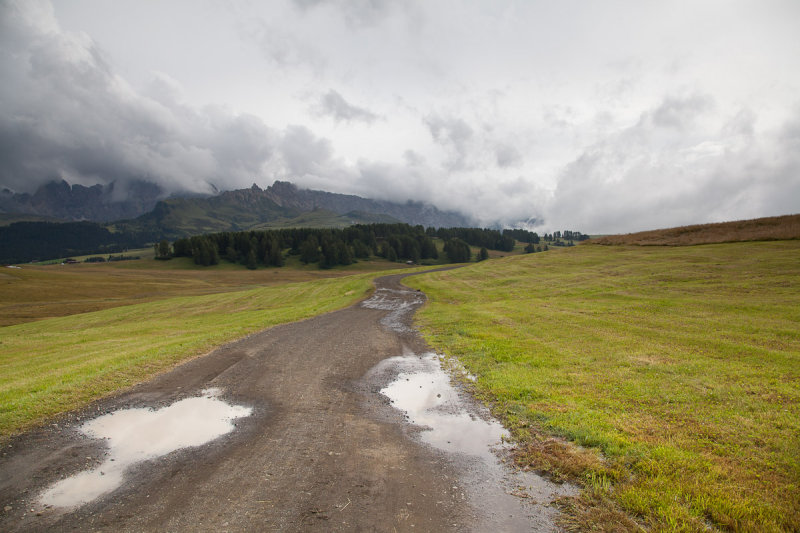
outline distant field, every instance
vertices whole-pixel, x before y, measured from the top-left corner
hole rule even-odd
[[[172,297],[207,294],[330,278],[409,267],[405,262],[390,262],[377,257],[330,269],[320,269],[317,264],[303,265],[296,255],[287,256],[285,267],[250,270],[241,265],[222,260],[220,264],[212,267],[197,266],[190,258],[182,257],[164,261],[155,261],[153,248],[144,248],[113,255],[137,256],[142,259],[100,263],[83,263],[86,258],[98,256],[105,257],[109,254],[95,254],[73,257],[79,264],[61,264],[63,259],[34,264],[23,264],[18,268],[0,268],[0,327],[49,318],[99,310]],[[439,239],[433,239],[441,256],[438,260],[424,260],[425,265],[448,264],[442,249],[445,244]],[[522,253],[524,245],[518,243],[513,252],[489,251],[489,257],[495,258]],[[473,262],[476,258],[480,248],[472,247]]]
[[[0,268],[0,327],[49,318],[93,311],[173,297],[209,294],[351,275],[355,273],[382,271],[393,268],[406,268],[405,264],[382,261],[361,261],[353,265],[323,271],[315,265],[302,265],[293,256],[290,267],[248,270],[243,266],[225,262],[214,267],[199,267],[188,258],[178,258],[167,261],[152,260],[153,252],[147,249],[128,251],[125,255],[142,255],[142,260],[105,263],[54,264],[45,266],[23,265],[19,269]]]
[[[641,232],[630,234],[604,236],[589,241],[594,244],[611,245],[661,245],[676,246],[748,241],[800,239],[800,214],[711,224],[695,225]]]
[[[148,378],[184,360],[204,353],[216,346],[277,324],[299,320],[349,305],[361,298],[370,290],[375,272],[335,278],[195,296],[174,297],[151,302],[117,307],[100,311],[48,319],[0,328],[0,438],[40,423],[56,414],[85,405],[91,401]],[[190,279],[187,283],[201,284],[208,280]]]
[[[580,529],[633,530],[638,527],[625,516],[656,530],[800,531],[800,265],[800,241],[772,241],[680,247],[583,246],[477,264],[467,268],[410,278],[407,283],[428,293],[429,303],[417,316],[428,341],[438,350],[457,356],[477,378],[476,388],[524,441],[519,461],[563,478],[580,480],[586,488],[580,501],[570,503],[571,525]],[[560,438],[582,445],[586,451],[565,445]]]

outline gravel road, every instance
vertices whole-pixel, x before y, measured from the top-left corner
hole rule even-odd
[[[380,391],[401,372],[385,360],[430,352],[411,326],[412,312],[424,303],[424,295],[403,286],[398,275],[376,279],[376,293],[366,302],[300,322],[275,327],[227,345],[123,393],[66,415],[52,424],[12,439],[3,447],[0,464],[0,530],[7,531],[398,531],[551,531],[554,512],[548,501],[570,489],[528,477],[522,480],[495,462],[441,450],[422,442],[420,428],[411,424]],[[180,401],[210,395],[240,410],[225,434],[205,444],[183,448],[120,469],[122,484],[81,505],[62,507],[46,503],[41,495],[60,480],[88,470],[102,477],[112,464],[114,446],[135,446],[137,440],[150,441],[145,431],[126,436],[122,442],[92,438],[80,430],[85,423],[102,415],[132,408],[163,409]],[[475,419],[486,415],[467,399]],[[527,494],[526,499],[507,495],[515,491]]]

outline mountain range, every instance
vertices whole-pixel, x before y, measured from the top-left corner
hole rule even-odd
[[[0,192],[0,213],[7,215],[3,218],[9,218],[13,215],[26,215],[39,217],[43,219],[66,221],[85,221],[104,222],[137,217],[153,209],[158,201],[167,196],[158,185],[142,180],[131,180],[123,184],[114,182],[107,185],[97,184],[89,187],[78,184],[70,184],[63,180],[49,182],[39,187],[33,194],[23,193],[15,193],[5,187]]]
[[[358,196],[303,189],[284,181],[276,181],[272,186],[262,189],[254,184],[251,188],[228,191],[212,196],[168,196],[157,185],[144,181],[133,181],[122,184],[96,185],[89,187],[76,184],[71,185],[62,180],[44,184],[33,194],[20,194],[4,189],[0,192],[0,213],[8,221],[40,217],[44,220],[69,221],[91,221],[105,223],[113,230],[153,234],[169,239],[210,232],[302,226],[327,227],[341,227],[357,223],[386,222],[403,222],[415,225],[442,227],[469,226],[471,221],[459,213],[442,211],[432,205],[419,202],[398,203],[364,198]]]

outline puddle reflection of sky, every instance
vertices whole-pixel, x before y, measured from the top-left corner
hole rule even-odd
[[[444,451],[483,456],[491,453],[491,446],[499,444],[506,430],[497,422],[492,420],[488,421],[471,414],[450,381],[448,374],[441,367],[438,357],[434,354],[426,354],[421,357],[414,355],[394,358],[390,361],[399,366],[401,372],[394,381],[380,391],[390,399],[394,407],[406,413],[410,422],[424,428],[420,438],[425,442]]]
[[[80,429],[86,436],[105,440],[108,446],[107,456],[104,462],[96,468],[82,472],[58,482],[45,491],[39,499],[43,505],[58,507],[73,507],[87,503],[119,487],[123,482],[125,470],[133,464],[165,455],[182,448],[200,446],[230,432],[235,428],[233,420],[251,415],[252,408],[227,404],[216,397],[221,392],[217,389],[204,390],[202,396],[184,399],[157,410],[140,408],[120,410],[97,418],[84,424]]]

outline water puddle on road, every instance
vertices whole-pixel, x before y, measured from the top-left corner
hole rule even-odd
[[[458,391],[451,384],[449,375],[442,369],[439,359],[435,354],[429,353],[419,357],[415,356],[397,357],[388,360],[389,364],[396,364],[401,371],[393,382],[381,390],[382,394],[389,398],[395,408],[404,411],[411,423],[424,428],[420,437],[425,442],[444,451],[480,456],[491,454],[491,447],[499,444],[507,433],[501,424],[493,420],[485,420],[468,411],[465,407]]]
[[[410,354],[385,360],[372,370],[372,376],[395,376],[380,391],[394,407],[405,414],[409,422],[420,429],[418,438],[428,445],[459,458],[456,462],[462,465],[460,484],[463,495],[473,502],[476,513],[476,531],[495,530],[512,532],[553,531],[556,509],[552,504],[558,497],[577,494],[577,489],[567,484],[554,484],[533,473],[508,468],[501,460],[501,456],[508,455],[508,448],[502,443],[507,434],[503,426],[489,416],[488,411],[469,399],[465,393],[452,384],[449,372],[444,369],[437,354],[428,353],[421,356]],[[455,363],[455,371],[461,373],[467,381],[475,379]]]
[[[222,392],[218,389],[206,389],[202,396],[183,399],[160,409],[135,408],[120,410],[94,419],[81,426],[81,431],[89,437],[106,440],[108,447],[106,460],[96,468],[82,472],[58,482],[45,491],[40,497],[40,502],[46,506],[59,507],[75,507],[89,502],[121,486],[127,468],[137,463],[166,455],[178,449],[203,445],[234,430],[234,420],[252,414],[252,408],[228,404],[216,397]]]

